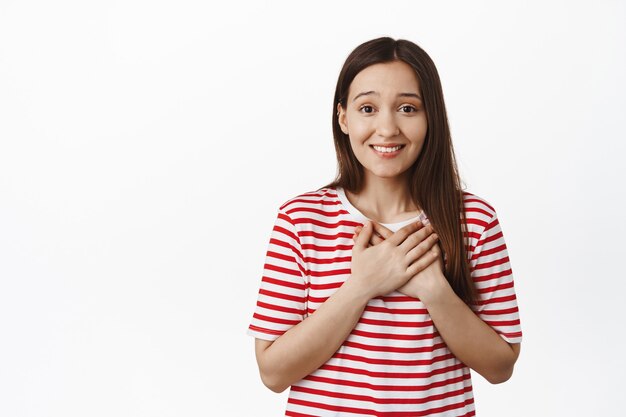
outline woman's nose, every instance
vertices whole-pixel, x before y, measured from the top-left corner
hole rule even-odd
[[[393,137],[399,135],[399,128],[397,122],[395,118],[395,113],[391,111],[381,111],[377,118],[377,123],[376,130],[379,135],[383,137]]]

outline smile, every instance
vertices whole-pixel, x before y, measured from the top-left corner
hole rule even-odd
[[[401,150],[405,147],[405,145],[389,146],[385,146],[369,145],[374,150],[376,154],[384,158],[392,158],[399,154]]]
[[[372,145],[372,146],[376,151],[383,152],[394,152],[402,148],[405,145],[401,145],[392,147],[380,146]]]

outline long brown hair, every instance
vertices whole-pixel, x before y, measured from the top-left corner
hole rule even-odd
[[[425,51],[414,43],[403,39],[395,40],[389,37],[382,37],[365,42],[353,50],[346,60],[339,76],[333,101],[332,124],[338,167],[336,180],[319,189],[339,186],[355,194],[361,192],[364,182],[363,167],[353,153],[348,135],[344,134],[339,125],[337,111],[338,102],[345,110],[350,83],[360,71],[373,64],[402,60],[413,68],[418,79],[427,119],[427,132],[424,144],[416,161],[409,169],[409,192],[414,203],[424,211],[437,234],[446,260],[444,274],[457,295],[469,305],[477,299],[477,292],[470,275],[470,270],[465,243],[463,225],[466,221],[463,199],[463,192],[453,149],[440,79],[433,61]]]

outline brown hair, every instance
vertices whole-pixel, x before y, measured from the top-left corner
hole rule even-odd
[[[440,79],[434,63],[424,49],[407,40],[382,37],[365,42],[353,50],[346,60],[339,76],[333,101],[332,124],[338,167],[335,180],[322,188],[339,186],[353,193],[362,191],[364,176],[363,168],[352,151],[348,135],[344,134],[339,125],[337,111],[338,102],[345,110],[350,83],[360,71],[371,65],[400,60],[411,66],[416,73],[427,118],[427,132],[424,144],[418,158],[408,171],[410,195],[417,206],[423,209],[437,234],[446,260],[444,274],[457,295],[469,305],[477,299],[477,292],[471,277],[464,238],[465,215],[462,189],[453,149]]]

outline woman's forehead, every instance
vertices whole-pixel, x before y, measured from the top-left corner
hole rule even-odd
[[[358,97],[365,96],[377,97],[384,96],[417,96],[418,100],[421,97],[418,79],[412,67],[404,62],[400,61],[395,61],[388,63],[380,63],[374,64],[365,68],[358,73],[352,81],[349,88],[349,100],[352,101]]]

